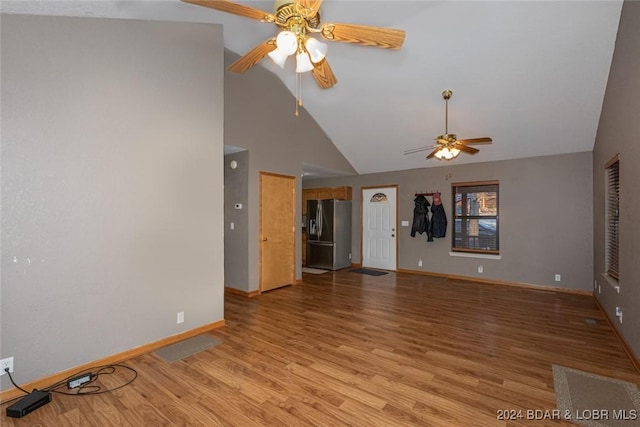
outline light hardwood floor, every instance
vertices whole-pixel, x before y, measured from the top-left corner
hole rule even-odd
[[[375,277],[344,271],[319,275],[303,274],[303,284],[275,290],[250,299],[228,293],[225,298],[226,326],[211,333],[223,343],[171,365],[149,353],[124,363],[138,371],[138,377],[132,384],[113,393],[96,396],[74,397],[54,394],[52,403],[21,419],[6,418],[3,404],[0,424],[8,426],[256,426],[387,426],[418,425],[423,426],[572,425],[563,421],[497,420],[498,410],[552,410],[556,408],[551,364],[558,364],[640,384],[640,376],[592,297],[399,273]],[[589,325],[587,319],[597,320],[597,326]]]

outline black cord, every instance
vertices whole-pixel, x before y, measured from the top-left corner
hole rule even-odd
[[[93,395],[106,393],[114,391],[124,387],[132,383],[137,377],[137,371],[134,369],[124,365],[115,364],[113,365],[105,365],[96,367],[97,371],[95,373],[91,371],[85,371],[71,376],[43,390],[61,394],[74,396],[83,395]],[[117,370],[116,368],[121,368],[130,372],[133,373],[133,377],[124,383],[116,387],[105,389],[102,386],[93,384],[101,375],[110,375],[115,374]],[[91,380],[79,386],[75,392],[61,391],[57,389],[67,385],[66,384],[69,379],[84,375],[91,373]]]
[[[9,370],[9,368],[5,368],[5,371],[8,375],[10,380],[14,387],[15,387],[26,394],[27,394],[31,393],[22,388],[15,383]]]
[[[130,384],[136,379],[138,374],[136,370],[127,366],[118,364],[98,366],[92,369],[88,369],[71,375],[60,381],[40,390],[40,391],[49,392],[73,396],[102,394],[114,391],[124,387]],[[102,375],[112,375],[117,372],[117,368],[121,368],[132,373],[133,377],[121,385],[111,388],[104,388],[101,386],[93,383]],[[58,389],[62,387],[66,387],[69,380],[91,374],[91,379],[75,389],[78,391],[72,392],[59,391]],[[8,369],[5,369],[13,386],[27,395],[31,393],[16,384]],[[19,396],[0,403],[2,405],[24,397],[25,396]]]

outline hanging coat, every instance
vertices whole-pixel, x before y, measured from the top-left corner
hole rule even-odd
[[[430,203],[423,195],[418,195],[414,200],[415,205],[414,210],[413,222],[411,232],[411,236],[414,237],[416,233],[422,234],[426,232],[427,233],[428,241],[432,241],[429,217],[428,215]]]
[[[446,236],[447,224],[447,219],[445,211],[441,201],[440,193],[436,192],[433,196],[433,204],[431,207],[431,212],[432,214],[430,224],[431,233],[434,238],[442,238]]]

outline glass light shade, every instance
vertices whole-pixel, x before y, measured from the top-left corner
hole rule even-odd
[[[435,157],[439,159],[450,160],[457,156],[459,154],[459,150],[454,148],[452,149],[447,148],[449,147],[442,147],[435,155]]]
[[[280,50],[276,48],[277,49],[275,49],[268,53],[268,55],[274,62],[275,63],[283,69],[287,58],[289,57]]]
[[[303,51],[304,52],[299,52],[296,57],[297,64],[296,68],[296,72],[298,73],[302,73],[307,72],[313,70],[313,64],[312,64],[308,54],[307,53]]]
[[[310,58],[313,63],[317,63],[321,61],[325,58],[328,49],[328,45],[314,38],[310,37],[305,41],[305,46]]]
[[[296,35],[290,31],[281,31],[276,38],[276,43],[277,49],[287,56],[294,54],[297,50],[298,46],[297,39]]]

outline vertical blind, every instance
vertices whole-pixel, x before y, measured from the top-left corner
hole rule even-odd
[[[619,155],[617,155],[605,164],[606,172],[606,268],[606,274],[615,279],[619,280],[619,272],[618,268],[619,260],[619,205],[620,193],[619,170]]]

